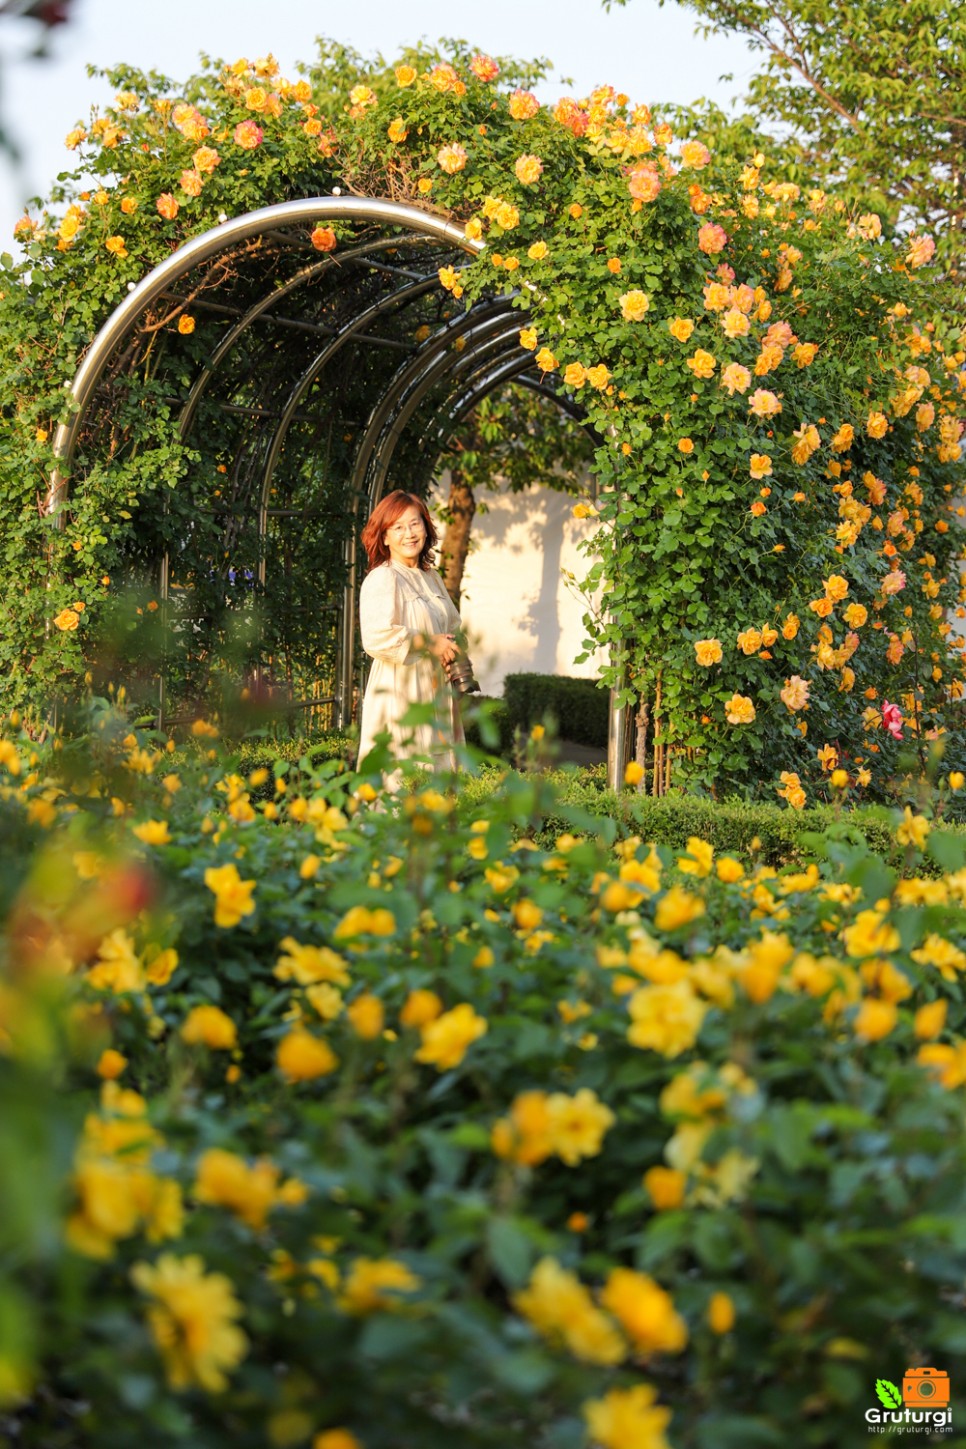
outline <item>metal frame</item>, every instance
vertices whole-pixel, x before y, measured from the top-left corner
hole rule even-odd
[[[308,245],[285,234],[308,223],[335,223],[394,228],[395,235],[367,239],[308,263],[247,307],[236,309],[198,299],[197,303],[237,317],[196,376],[179,416],[180,437],[189,437],[202,401],[224,361],[253,325],[261,321],[328,339],[290,385],[279,411],[258,407],[251,414],[275,422],[260,470],[258,537],[267,538],[272,483],[289,431],[305,398],[351,342],[405,353],[364,422],[345,502],[355,522],[345,549],[346,578],[339,629],[336,707],[338,727],[346,727],[351,712],[355,643],[359,512],[369,512],[381,498],[399,440],[424,405],[432,406],[429,424],[422,433],[436,458],[455,428],[482,398],[514,377],[579,420],[581,410],[532,374],[533,358],[519,347],[519,317],[505,297],[482,302],[444,321],[419,346],[367,333],[373,323],[439,288],[435,272],[384,260],[379,254],[420,243],[478,255],[484,243],[467,238],[462,227],[410,205],[362,197],[333,195],[310,197],[266,207],[225,222],[186,243],[138,283],[97,333],[71,384],[72,416],[58,427],[53,446],[55,465],[49,480],[44,510],[58,530],[65,527],[70,469],[80,432],[110,363],[134,332],[145,311],[160,299],[180,301],[176,287],[183,278],[235,248],[264,238],[305,251]],[[368,301],[339,328],[273,314],[276,304],[304,287],[316,287],[330,276],[359,277],[355,266],[399,279],[399,286]],[[626,729],[613,709],[609,758],[612,775],[622,759]],[[160,562],[161,597],[168,601],[171,558],[167,550]],[[259,586],[266,584],[266,555],[259,547]]]

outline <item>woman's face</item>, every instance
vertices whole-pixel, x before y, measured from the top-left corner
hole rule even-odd
[[[425,543],[426,531],[421,512],[415,505],[410,505],[386,531],[384,538],[391,560],[409,567],[416,567]]]

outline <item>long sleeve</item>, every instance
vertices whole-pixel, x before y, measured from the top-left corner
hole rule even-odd
[[[462,628],[462,619],[451,598],[439,573],[434,570],[425,576],[431,580],[435,591],[445,608],[446,612],[445,624],[440,632],[453,633]]]
[[[402,609],[393,570],[386,566],[378,566],[370,571],[364,581],[360,592],[359,613],[362,642],[365,652],[374,659],[390,664],[405,664],[417,655],[412,646],[416,632],[402,623]]]

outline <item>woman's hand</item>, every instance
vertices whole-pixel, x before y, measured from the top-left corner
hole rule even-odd
[[[439,662],[446,671],[460,653],[459,648],[455,641],[454,634],[437,634],[429,637],[425,643],[430,652]]]

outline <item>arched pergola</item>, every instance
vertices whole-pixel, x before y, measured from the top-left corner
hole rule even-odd
[[[75,410],[57,431],[46,508],[56,522],[63,521],[70,483],[103,456],[130,376],[152,374],[160,405],[172,411],[180,440],[202,450],[214,434],[221,438],[218,471],[226,476],[208,536],[219,538],[225,577],[241,535],[257,533],[250,583],[269,604],[278,581],[270,575],[273,553],[292,562],[322,527],[341,544],[341,582],[323,605],[289,569],[287,586],[306,608],[329,609],[335,658],[334,723],[345,728],[351,717],[356,659],[357,550],[361,524],[389,486],[425,491],[449,438],[480,399],[511,380],[542,394],[578,421],[583,416],[573,402],[549,385],[519,341],[520,318],[510,297],[489,298],[463,309],[440,288],[438,270],[482,249],[459,226],[419,208],[389,201],[335,194],[279,203],[227,220],[183,245],[135,285],[98,332],[70,386]],[[200,517],[181,521],[181,540],[158,527],[158,584],[162,608],[170,606],[184,549],[183,535],[202,523]],[[172,323],[188,310],[204,323],[205,351],[187,350]],[[624,715],[612,709],[611,772],[615,777],[624,755]],[[310,230],[320,225],[338,230],[338,247],[323,253],[313,247]]]

